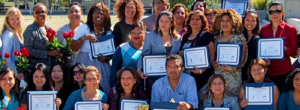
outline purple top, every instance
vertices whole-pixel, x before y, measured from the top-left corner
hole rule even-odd
[[[184,36],[184,35],[187,31],[187,27],[185,27],[178,33],[182,36]],[[181,41],[182,39],[184,37],[181,37]]]

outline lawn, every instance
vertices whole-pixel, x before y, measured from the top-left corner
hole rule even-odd
[[[49,16],[49,14],[46,20],[46,24],[50,26],[52,29],[57,30],[64,25],[68,23],[69,23],[69,19],[68,19],[67,15],[57,15]],[[31,15],[25,15],[27,16],[22,16],[24,17],[24,21],[22,25],[23,29],[22,29],[23,31],[21,32],[25,32],[24,31],[28,25],[32,24],[34,20],[33,16]],[[113,26],[113,25],[117,23],[119,21],[116,16],[111,16],[112,28]],[[5,16],[0,16],[0,30],[2,30],[2,26],[4,21]],[[85,22],[86,22],[87,16],[83,16],[82,20]]]

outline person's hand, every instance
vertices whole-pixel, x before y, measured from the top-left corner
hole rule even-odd
[[[18,80],[22,80],[24,78],[24,74],[22,73],[18,73],[20,74],[16,74],[18,75],[16,76]]]
[[[142,72],[143,71],[138,70],[138,72],[140,75],[141,79],[147,79],[148,78],[147,75]]]
[[[179,51],[179,54],[182,58],[183,54],[183,51]]]
[[[229,72],[231,68],[230,66],[226,65],[222,65],[222,68],[225,72]]]
[[[100,54],[99,56],[98,54],[98,60],[102,62],[108,62],[109,60],[109,58],[104,56]]]
[[[213,68],[218,68],[220,66],[219,63],[219,62],[214,61],[212,64]]]
[[[193,68],[195,69],[190,71],[193,72],[195,74],[201,74],[207,69],[199,69],[195,67]]]
[[[269,66],[271,64],[270,60],[266,59],[265,61],[267,66]]]
[[[93,34],[87,34],[83,36],[84,41],[85,40],[89,40],[91,42],[97,42],[96,36]]]
[[[50,50],[49,52],[48,50],[48,55],[51,56],[56,56],[60,54],[61,53],[57,50]]]
[[[248,100],[247,99],[243,99],[240,103],[241,108],[243,108],[247,106],[248,102]]]
[[[56,98],[55,101],[56,106],[57,104],[57,108],[59,108],[59,106],[60,106],[62,102],[60,98]]]
[[[183,101],[179,102],[179,104],[177,108],[177,110],[187,110],[192,108],[191,104],[187,103]]]
[[[109,109],[109,105],[105,103],[102,103],[102,106],[103,110],[108,110]]]

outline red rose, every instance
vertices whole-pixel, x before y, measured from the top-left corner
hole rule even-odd
[[[15,110],[26,110],[22,107],[20,107]]]
[[[2,110],[6,110],[4,107]]]
[[[69,38],[69,34],[68,33],[64,33],[62,34],[65,39]]]
[[[14,52],[15,57],[16,56],[21,56],[22,55],[20,51],[16,50]]]
[[[21,51],[22,53],[26,53],[27,52],[28,53],[29,52],[27,48],[22,48]]]
[[[74,34],[75,34],[74,31],[71,31],[68,33],[71,38],[73,38]]]
[[[5,53],[4,56],[5,58],[9,58],[10,56],[10,54],[9,53]]]
[[[27,52],[25,52],[21,54],[25,57],[29,57],[29,53]]]

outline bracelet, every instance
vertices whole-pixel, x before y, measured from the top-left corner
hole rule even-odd
[[[80,44],[81,44],[80,38],[79,40],[75,40]]]
[[[84,36],[80,38],[83,40],[84,41],[85,40]]]

